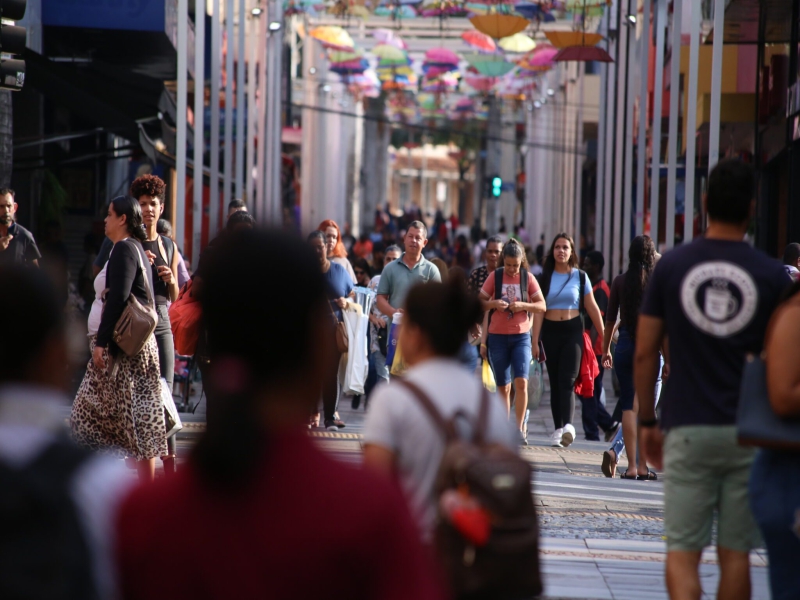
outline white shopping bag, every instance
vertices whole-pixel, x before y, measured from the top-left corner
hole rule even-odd
[[[344,365],[344,376],[342,382],[342,393],[346,395],[359,395],[364,394],[364,388],[368,374],[367,331],[369,322],[360,305],[349,302],[347,308],[343,310],[343,320],[347,330],[349,342],[349,350],[346,355],[346,365]]]
[[[167,432],[166,437],[169,438],[184,428],[170,388],[165,378],[160,378],[161,386],[161,395],[164,408],[164,416]]]

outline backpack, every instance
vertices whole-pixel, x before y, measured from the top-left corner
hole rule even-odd
[[[24,600],[94,600],[98,598],[92,567],[90,552],[84,534],[84,530],[70,492],[74,474],[93,455],[64,439],[50,445],[28,466],[19,470],[0,462],[0,563],[0,598]]]
[[[528,303],[528,281],[529,273],[525,268],[520,268],[520,289],[521,297],[520,301],[524,303]],[[502,284],[504,273],[504,268],[500,267],[494,271],[494,299],[498,300],[502,298]],[[488,321],[490,323],[493,315],[496,311],[496,309],[492,309],[489,314]],[[529,312],[526,316],[530,317]]]
[[[537,515],[533,501],[530,464],[506,447],[488,442],[485,437],[490,403],[489,395],[484,388],[472,441],[459,438],[455,426],[456,419],[471,419],[460,409],[450,420],[445,419],[427,395],[416,384],[403,380],[398,384],[405,386],[415,397],[445,438],[445,450],[441,460],[434,489],[438,513],[434,537],[437,556],[448,577],[456,598],[485,598],[495,600],[538,596],[542,592],[539,559]]]

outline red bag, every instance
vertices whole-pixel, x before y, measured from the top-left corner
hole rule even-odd
[[[200,302],[191,294],[192,280],[189,280],[181,290],[177,299],[170,307],[169,314],[174,340],[175,350],[179,355],[190,356],[195,354],[200,332],[202,309]]]

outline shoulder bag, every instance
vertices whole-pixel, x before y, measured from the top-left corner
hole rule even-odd
[[[153,334],[158,322],[158,317],[154,305],[153,297],[149,282],[139,249],[134,242],[134,249],[144,281],[144,285],[147,295],[147,305],[142,305],[132,292],[129,296],[126,305],[114,328],[112,339],[127,356],[135,356],[142,350],[149,337]]]
[[[743,371],[737,418],[737,437],[740,445],[792,451],[800,451],[800,419],[786,419],[778,417],[772,408],[768,393],[766,365],[766,353],[762,352],[761,356],[749,355]],[[765,347],[769,340],[770,332],[782,310],[791,303],[797,305],[800,298],[789,300],[772,315],[765,339]]]
[[[335,338],[336,348],[338,352],[343,354],[348,352],[349,348],[349,339],[347,333],[346,327],[344,322],[338,320],[336,316],[330,301],[328,303],[333,319],[335,326]]]

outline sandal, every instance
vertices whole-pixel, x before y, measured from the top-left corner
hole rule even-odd
[[[640,481],[656,481],[657,479],[657,474],[653,471],[649,469],[647,475],[637,475],[636,479]]]
[[[612,451],[608,450],[603,453],[603,459],[601,469],[604,475],[608,478],[614,478],[616,471],[616,462],[612,456],[611,452]]]
[[[637,480],[639,476],[635,475],[628,475],[628,474],[627,470],[620,474],[620,478],[622,479],[631,480]]]

